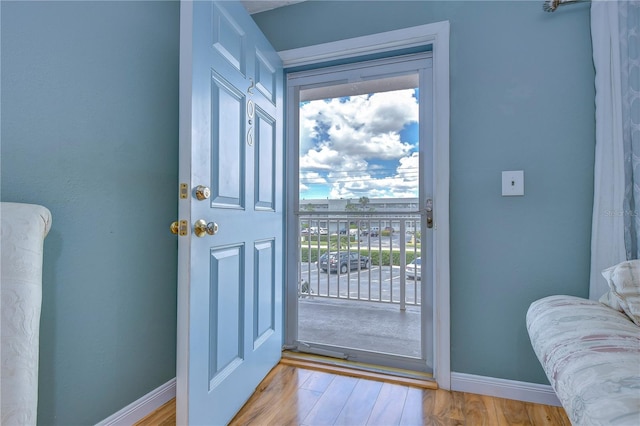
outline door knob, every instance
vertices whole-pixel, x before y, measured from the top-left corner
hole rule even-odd
[[[182,236],[186,236],[188,233],[188,224],[186,220],[182,220],[180,221],[175,221],[171,223],[170,228],[171,233],[174,234]]]
[[[210,222],[208,224],[205,220],[201,219],[196,221],[194,225],[194,232],[197,237],[203,237],[206,235],[215,235],[218,231],[218,225],[214,222]]]
[[[204,185],[200,185],[195,188],[195,194],[197,199],[201,201],[204,200],[208,199],[210,196],[210,189]]]

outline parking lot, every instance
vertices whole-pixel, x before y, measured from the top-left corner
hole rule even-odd
[[[401,271],[399,266],[371,266],[366,269],[355,269],[343,274],[334,272],[330,273],[324,272],[318,268],[316,263],[300,263],[301,278],[300,295],[306,298],[325,297],[399,303],[401,295],[400,289],[401,283]],[[412,278],[405,278],[405,303],[409,305],[420,304],[421,291],[420,287],[421,282]],[[308,283],[309,292],[304,282]]]

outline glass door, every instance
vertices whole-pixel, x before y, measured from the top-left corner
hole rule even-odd
[[[288,74],[290,133],[294,148],[290,156],[295,183],[292,207],[294,220],[288,224],[295,234],[295,252],[297,256],[296,275],[289,278],[289,296],[287,318],[287,347],[294,350],[370,364],[432,373],[432,357],[431,274],[422,274],[422,269],[432,267],[432,253],[427,249],[429,240],[427,213],[432,184],[431,97],[431,59],[427,53]]]

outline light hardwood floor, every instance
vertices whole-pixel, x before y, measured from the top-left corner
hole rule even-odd
[[[288,425],[347,425],[351,426],[366,425],[485,425],[489,426],[536,425],[571,426],[563,408],[459,392],[420,388],[317,371],[280,364],[267,377],[230,424],[235,425],[283,426]],[[141,421],[136,426],[162,426],[175,425],[175,398]]]

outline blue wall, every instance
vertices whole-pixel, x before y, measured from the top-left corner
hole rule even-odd
[[[97,423],[175,376],[176,288],[177,241],[167,227],[177,216],[178,92],[179,6],[176,2],[1,2],[1,200],[42,204],[52,211],[53,227],[45,242],[40,359],[39,424],[78,425]]]
[[[525,328],[525,312],[532,301],[550,294],[588,295],[588,288],[595,135],[594,130],[594,81],[588,5],[571,5],[551,14],[542,11],[542,1],[450,1],[446,2],[430,1],[311,1],[253,16],[278,51],[445,20],[451,23],[450,65],[451,81],[451,339],[452,371],[538,383],[548,383],[531,348]],[[503,170],[525,170],[525,197],[501,197],[501,174]]]

